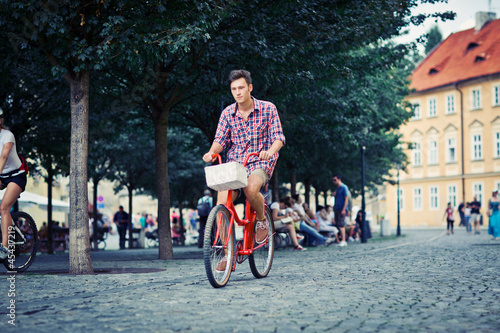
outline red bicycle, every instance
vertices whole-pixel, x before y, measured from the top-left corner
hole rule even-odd
[[[245,215],[244,219],[240,219],[236,211],[232,201],[233,190],[229,190],[227,200],[225,205],[218,205],[213,208],[210,213],[207,220],[204,238],[204,260],[207,276],[209,281],[214,288],[224,287],[230,278],[231,272],[235,270],[236,263],[240,264],[248,258],[251,271],[256,278],[262,278],[267,276],[271,268],[274,254],[274,236],[275,232],[274,225],[269,207],[265,206],[265,216],[269,225],[268,237],[263,243],[257,244],[255,240],[255,225],[256,213],[247,200],[245,206]],[[235,237],[234,222],[244,227],[242,239],[236,242]],[[249,157],[253,155],[258,156],[258,153],[251,153],[245,158],[244,167],[247,164]],[[220,165],[221,163],[221,156],[214,153],[213,158],[217,157]],[[225,267],[221,271],[220,266],[223,261],[226,261]]]

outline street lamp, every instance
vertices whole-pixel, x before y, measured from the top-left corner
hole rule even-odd
[[[365,204],[365,167],[364,162],[365,146],[361,146],[361,167],[362,171],[361,184],[361,189],[362,203],[361,208],[362,212],[361,217],[361,240],[362,244],[367,242],[367,237],[368,229],[366,221]]]
[[[400,185],[399,178],[400,166],[398,163],[397,168],[397,236],[400,236],[401,234],[400,221]]]

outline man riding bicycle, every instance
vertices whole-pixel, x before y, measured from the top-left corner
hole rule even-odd
[[[209,151],[202,157],[206,163],[215,161],[212,155],[220,153],[228,147],[227,162],[236,162],[243,164],[246,156],[251,153],[259,153],[259,157],[251,156],[246,166],[247,170],[248,184],[243,190],[247,199],[251,206],[256,212],[256,242],[260,244],[266,241],[269,228],[268,220],[266,222],[264,199],[260,191],[261,187],[270,179],[279,156],[278,152],[285,143],[285,138],[279,116],[275,105],[269,102],[255,99],[251,95],[253,88],[250,72],[243,70],[233,70],[228,77],[232,94],[236,102],[225,108],[220,117],[214,141]],[[220,191],[217,196],[217,205],[224,204],[228,194],[228,191]],[[233,201],[234,201],[240,191],[233,191]],[[226,267],[217,267],[222,270]]]

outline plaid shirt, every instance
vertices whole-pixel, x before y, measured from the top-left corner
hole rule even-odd
[[[285,138],[278,113],[275,105],[269,102],[258,100],[252,97],[254,102],[254,109],[249,115],[247,121],[244,120],[241,114],[237,109],[237,103],[232,104],[224,109],[220,117],[214,141],[222,145],[224,149],[228,148],[228,162],[236,162],[243,164],[246,156],[251,153],[269,150],[275,141],[279,140],[285,143]],[[253,171],[257,169],[262,169],[271,177],[279,155],[277,152],[268,160],[261,160],[254,156],[250,157],[247,166],[247,176]]]

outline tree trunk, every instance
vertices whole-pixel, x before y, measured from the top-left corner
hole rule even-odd
[[[93,179],[94,188],[93,191],[93,231],[94,229],[93,235],[93,239],[94,250],[98,251],[98,243],[97,238],[98,240],[97,225],[97,219],[98,211],[97,206],[98,186],[99,179],[97,177]]]
[[[291,170],[290,174],[291,190],[291,194],[292,196],[296,194],[296,185],[297,183],[295,170]]]
[[[279,202],[279,190],[278,175],[278,171],[276,167],[273,174],[273,175],[271,179],[272,185],[272,202]]]
[[[309,178],[305,180],[305,185],[304,183],[305,189],[305,203],[307,203],[310,208],[310,196],[311,182]]]
[[[53,234],[52,213],[52,194],[53,174],[53,170],[51,164],[47,169],[48,174],[46,179],[48,187],[47,197],[48,201],[47,208],[47,254],[54,254],[53,242],[54,238]]]
[[[70,180],[70,207],[69,226],[70,230],[69,259],[69,274],[93,274],[93,269],[92,260],[90,250],[89,233],[88,220],[89,222],[88,209],[87,168],[88,150],[88,131],[89,109],[89,72],[80,72],[73,75],[68,79],[70,86],[71,126]]]
[[[159,259],[167,260],[168,259],[173,259],[173,250],[170,223],[170,216],[169,212],[170,206],[170,196],[168,178],[167,140],[167,129],[168,121],[154,121],[155,135],[156,172],[156,174],[158,206],[158,226],[159,248]]]

